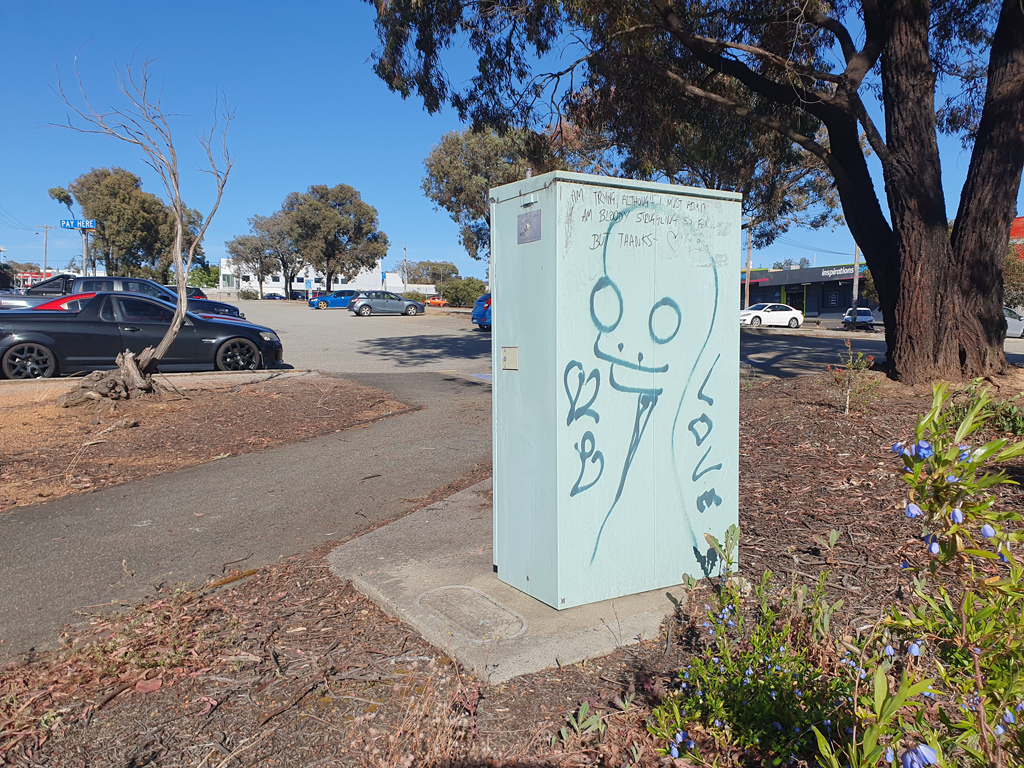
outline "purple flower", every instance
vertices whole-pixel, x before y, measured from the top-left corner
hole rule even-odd
[[[685,743],[685,747],[689,750],[693,750],[695,747],[695,743],[692,739],[688,739]]]
[[[962,510],[958,507],[952,510],[950,514],[950,518],[953,523],[958,525],[963,523],[964,517]]]
[[[923,764],[928,765],[937,764],[937,752],[929,746],[925,744],[920,744],[916,749],[921,758]]]
[[[908,518],[914,518],[921,517],[923,513],[922,509],[917,504],[913,502],[909,502],[906,507],[905,513]]]
[[[949,483],[955,483],[959,482],[959,478],[955,475],[950,475],[946,477],[946,482]]]
[[[929,551],[932,555],[936,556],[940,554],[940,546],[938,542],[932,541],[928,547]]]
[[[1013,711],[1008,709],[1004,712],[1003,717],[1004,722],[1008,724],[1015,724],[1015,717]]]
[[[961,444],[959,447],[958,461],[965,461],[969,458],[970,454],[970,446]]]
[[[996,736],[1001,736],[1005,733],[1005,729],[1000,725],[996,725],[993,730]]]
[[[996,533],[995,529],[990,525],[986,523],[981,529],[981,534],[985,537],[990,539],[995,537]]]
[[[922,440],[916,444],[916,455],[922,459],[928,459],[933,455],[934,451],[931,445],[928,441]]]
[[[887,644],[884,650],[884,654],[891,657],[895,655],[895,650],[892,645]]]
[[[884,755],[884,760],[888,763],[892,763],[895,757],[895,753],[891,746],[886,748]]]
[[[912,642],[908,648],[908,654],[914,657],[920,657],[920,647],[918,643]]]
[[[688,732],[684,731],[680,731],[675,734],[674,740],[676,744],[680,744],[688,738]]]
[[[670,747],[669,752],[672,758],[679,758],[680,753],[676,745],[672,744]]]
[[[898,442],[893,444],[891,449],[893,453],[898,455],[902,453],[903,449],[903,445]]]

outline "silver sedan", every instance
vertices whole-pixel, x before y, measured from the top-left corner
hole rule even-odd
[[[355,297],[349,302],[348,309],[357,315],[365,317],[375,313],[384,314],[401,314],[412,316],[424,313],[424,303],[408,299],[392,292],[380,290],[381,291],[367,291]]]

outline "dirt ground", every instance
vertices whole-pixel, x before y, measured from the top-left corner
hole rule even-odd
[[[690,762],[660,757],[644,726],[649,706],[698,646],[696,623],[703,619],[701,586],[679,613],[666,620],[661,636],[623,647],[608,656],[520,677],[499,686],[483,686],[444,654],[331,575],[323,560],[326,548],[260,570],[239,572],[194,593],[171,593],[126,615],[99,620],[85,636],[67,638],[64,650],[0,668],[0,764],[77,767],[382,766],[687,766]],[[746,385],[740,394],[740,572],[753,582],[771,570],[773,585],[810,584],[827,571],[830,600],[844,599],[832,627],[856,626],[878,619],[880,607],[903,598],[908,583],[899,563],[923,556],[918,527],[901,513],[906,493],[890,445],[910,436],[914,420],[930,403],[930,392],[905,388],[871,373],[878,386],[864,408],[844,417],[821,376]],[[560,730],[584,701],[604,718],[604,733]],[[245,396],[265,408],[291,407],[269,387]],[[994,382],[1002,399],[1020,393],[1024,379],[1017,373]],[[1000,503],[1021,511],[1024,501],[1017,487],[1002,488]],[[490,468],[480,467],[475,476],[430,495],[437,499],[486,475]],[[244,440],[207,448],[213,453],[251,448]],[[91,435],[68,428],[70,451]],[[831,552],[822,543],[833,529],[842,535]],[[380,404],[353,412],[352,419],[363,418]],[[76,471],[73,476],[100,477],[99,470]],[[26,458],[19,472],[35,471]],[[42,473],[65,469],[58,463]]]
[[[388,393],[329,376],[306,372],[265,377],[237,376],[220,386],[200,385],[195,377],[176,378],[156,377],[165,389],[161,399],[119,401],[65,409],[55,405],[56,395],[69,387],[67,382],[5,387],[0,405],[0,513],[15,507],[101,488],[234,455],[261,450],[356,426],[406,410],[410,407],[391,398]]]

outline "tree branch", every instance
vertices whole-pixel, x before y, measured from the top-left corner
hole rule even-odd
[[[678,85],[687,95],[715,105],[736,115],[765,126],[785,136],[795,143],[824,160],[828,159],[828,150],[813,139],[797,131],[778,120],[759,113],[722,96],[695,86],[671,70],[667,70],[666,75]]]

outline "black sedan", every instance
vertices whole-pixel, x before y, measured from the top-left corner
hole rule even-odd
[[[147,347],[157,345],[163,337],[173,317],[175,307],[167,302],[135,294],[115,292],[97,294],[77,312],[62,310],[11,310],[0,313],[0,376],[13,379],[46,378],[68,373],[115,368],[116,355],[127,349],[137,354]],[[189,311],[175,340],[159,365],[160,371],[228,370],[252,370],[277,364],[283,357],[282,344],[274,330],[243,321],[198,316]]]

